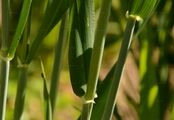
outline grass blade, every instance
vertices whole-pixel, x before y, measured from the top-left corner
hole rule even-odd
[[[8,41],[9,29],[9,0],[2,0],[2,8],[1,6],[2,10],[2,38],[1,43],[0,60],[1,58],[0,65],[0,120],[5,120],[6,104],[7,98],[7,94],[8,84],[9,76],[10,62],[7,56],[8,45],[9,39]]]
[[[111,0],[108,1],[104,0],[103,0],[101,8],[96,30],[95,35],[94,47],[93,50],[90,63],[89,74],[87,84],[87,90],[85,96],[84,95],[85,102],[83,106],[82,118],[89,120],[91,118],[91,114],[93,106],[94,99],[96,94],[96,90],[99,73],[100,66],[104,48],[105,38],[107,23],[109,18],[111,5]],[[94,1],[88,1],[91,3]],[[86,117],[87,115],[87,119]]]
[[[133,8],[132,6],[131,14],[138,16],[137,15],[141,17],[143,19],[145,19],[147,17],[153,12],[154,8],[156,8],[157,4],[158,4],[159,0],[135,0],[133,3]]]
[[[95,26],[94,23],[95,16],[94,15],[94,2],[90,0],[82,0],[81,3],[79,11],[79,19],[81,24],[80,27],[80,32],[82,44],[84,53],[83,54],[84,58],[84,62],[86,77],[86,82],[87,82],[89,71],[90,61],[93,47],[94,39],[94,29],[95,31],[94,26]]]
[[[31,49],[30,47],[29,53],[27,57],[26,63],[30,63],[33,58],[36,54],[38,49],[42,42],[44,38],[58,22],[61,18],[66,12],[67,10],[72,4],[74,0],[53,0],[49,2],[49,5],[48,5],[44,15],[43,20],[37,35],[32,44],[31,45]]]
[[[24,107],[25,98],[26,92],[27,79],[28,65],[26,64],[24,64],[28,51],[28,47],[30,32],[30,26],[31,18],[31,14],[30,14],[27,20],[27,21],[23,34],[22,45],[21,49],[23,50],[21,51],[20,51],[18,60],[19,76],[18,84],[17,88],[17,92],[15,101],[14,116],[14,120],[18,120],[21,119]]]
[[[51,83],[50,92],[50,96],[52,108],[52,113],[54,110],[54,109],[57,93],[58,83],[60,76],[61,69],[62,65],[63,57],[64,57],[64,53],[68,40],[68,29],[69,13],[69,9],[64,17],[63,17],[60,29],[59,37],[57,43],[55,52],[55,56],[54,61],[52,74]]]
[[[130,47],[131,42],[134,29],[136,21],[136,18],[129,17],[125,32],[125,33],[121,47],[121,48],[117,62],[116,68],[115,68],[112,80],[111,85],[109,92],[107,96],[107,98],[103,113],[102,118],[101,120],[107,120],[111,119],[113,112],[115,104],[116,93],[117,93],[121,77],[124,66],[124,65],[126,58],[128,52]]]
[[[76,0],[76,2],[72,10],[73,18],[71,34],[70,39],[71,40],[70,42],[69,57],[71,82],[73,87],[73,89],[76,95],[81,96],[83,96],[85,92],[85,90],[81,89],[83,88],[81,87],[87,83],[87,80],[89,69],[90,60],[93,46],[94,38],[94,3],[89,0],[82,1],[78,0]]]
[[[157,3],[156,4],[157,0],[151,1],[152,5],[148,4],[148,0],[144,2],[146,3],[147,6],[143,6],[144,4],[141,3],[145,1],[138,1],[138,0],[134,2],[133,11],[130,12],[134,14],[132,15],[128,15],[128,22],[127,24],[125,33],[121,47],[121,48],[118,59],[117,64],[115,68],[113,76],[109,86],[110,86],[109,91],[107,88],[103,95],[104,96],[107,98],[104,100],[100,100],[98,104],[98,105],[95,106],[99,108],[96,108],[98,112],[93,114],[94,117],[92,118],[96,119],[98,115],[99,116],[103,116],[99,119],[103,120],[107,120],[111,119],[114,109],[116,96],[117,92],[119,86],[122,73],[127,54],[129,50],[133,33],[136,21],[138,21],[149,16],[152,11],[155,7],[154,7]],[[142,13],[141,11],[139,14],[139,10],[137,10],[141,8]],[[141,7],[142,5],[143,7],[142,9]],[[147,8],[148,6],[148,10]],[[104,104],[104,108],[103,106]],[[101,107],[103,108],[100,108]]]
[[[20,40],[26,24],[27,22],[27,21],[30,11],[32,0],[24,0],[20,16],[19,21],[17,26],[16,31],[13,38],[11,45],[8,51],[8,57],[11,59],[13,59],[14,56],[18,45],[19,41]]]
[[[85,69],[83,55],[83,48],[80,36],[79,27],[78,22],[79,24],[79,20],[78,16],[79,16],[78,12],[77,3],[75,2],[71,10],[72,23],[70,36],[69,51],[69,66],[71,82],[73,90],[76,95],[80,96],[84,95],[84,92],[82,88],[81,88],[86,82]]]
[[[99,84],[101,85],[98,85],[97,90],[97,94],[98,96],[95,100],[94,108],[93,109],[92,113],[91,120],[100,119],[102,119],[103,112],[106,104],[107,96],[109,92],[109,90],[111,86],[112,79],[114,72],[114,71],[116,68],[116,63],[111,69],[104,80]]]

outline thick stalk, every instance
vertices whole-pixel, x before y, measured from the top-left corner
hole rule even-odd
[[[69,13],[68,11],[62,20],[61,26],[60,29],[59,38],[57,42],[56,47],[54,61],[52,75],[51,81],[50,94],[51,103],[52,113],[54,110],[54,108],[57,94],[58,84],[59,79],[61,70],[62,62],[64,55],[66,45],[68,41],[67,42],[68,36],[67,38],[68,29],[68,25]]]
[[[126,59],[128,52],[130,48],[131,43],[133,34],[136,21],[136,17],[129,17],[128,20],[124,36],[121,47],[119,55],[117,62],[116,68],[114,72],[114,77],[113,75],[110,91],[108,95],[107,100],[105,107],[105,111],[103,115],[102,120],[110,120],[112,117],[113,112],[115,104],[115,100],[117,95],[117,93],[120,83],[122,73]]]
[[[111,0],[103,0],[102,3],[101,10],[100,8],[100,13],[97,25],[95,36],[94,47],[92,53],[90,64],[89,74],[88,79],[87,85],[87,89],[86,93],[84,97],[85,101],[83,102],[85,102],[83,106],[82,116],[82,120],[90,120],[93,106],[94,100],[95,97],[97,84],[98,80],[99,72],[101,64],[104,47],[105,41],[105,36],[106,32],[107,24],[109,18],[111,5]]]
[[[6,103],[7,99],[7,94],[8,84],[9,74],[10,62],[8,58],[5,56],[7,56],[8,44],[8,36],[9,30],[8,32],[9,20],[9,0],[2,0],[2,7],[1,5],[2,11],[2,36],[1,45],[0,60],[1,58],[0,65],[1,63],[0,68],[0,120],[5,120]]]

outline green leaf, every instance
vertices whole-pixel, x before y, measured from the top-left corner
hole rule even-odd
[[[147,18],[152,13],[156,7],[159,1],[160,0],[134,0],[132,9],[130,13],[133,15],[138,16],[139,16],[143,19]]]
[[[51,0],[47,6],[40,28],[36,37],[33,42],[29,51],[29,53],[26,61],[27,63],[31,62],[31,61],[36,54],[38,49],[42,42],[44,38],[52,29],[59,21],[65,13],[67,10],[72,4],[74,0],[52,0],[52,2]]]
[[[152,11],[155,9],[158,2],[158,0],[145,0],[143,4],[143,8],[139,11],[140,16],[142,16],[142,18],[145,18],[149,16],[150,14],[151,16]]]
[[[131,13],[135,15],[139,13],[138,12],[142,9],[143,1],[145,0],[134,0],[132,9]]]
[[[94,11],[93,4],[90,3],[90,0],[86,0],[82,1],[80,0],[76,0],[76,2],[74,5],[73,10],[72,8],[73,19],[71,31],[70,41],[69,54],[70,73],[72,86],[74,91],[76,95],[80,96],[84,95],[84,91],[85,92],[81,87],[87,83],[91,55],[94,41]]]
[[[82,43],[84,54],[83,53],[85,66],[86,79],[89,79],[87,78],[89,71],[90,61],[93,47],[94,39],[94,25],[95,27],[94,22],[94,4],[89,0],[81,0],[79,10],[79,18],[80,26],[79,30]]]
[[[96,96],[96,91],[98,80],[101,63],[104,49],[105,39],[107,27],[107,25],[109,18],[110,14],[111,6],[112,1],[111,0],[107,1],[106,0],[102,0],[102,4],[100,10],[99,19],[98,17],[97,25],[95,33],[95,38],[94,45],[91,57],[89,72],[89,74],[87,84],[87,90],[85,95],[84,98],[85,99],[84,102],[82,113],[82,120],[85,119],[87,119],[89,120],[91,117],[92,110],[95,96]],[[92,0],[88,2],[95,2]],[[87,118],[86,117],[87,115]]]
[[[24,107],[26,93],[27,77],[27,72],[28,66],[24,64],[23,65],[26,56],[27,54],[27,46],[29,38],[30,30],[30,24],[31,16],[30,16],[27,21],[23,34],[21,41],[22,39],[22,45],[21,49],[22,49],[20,52],[21,57],[18,58],[17,61],[18,59],[19,75],[18,81],[17,92],[15,101],[14,116],[14,120],[18,120],[21,119]]]
[[[128,21],[126,28],[125,33],[121,47],[121,48],[117,62],[116,66],[112,68],[111,72],[109,73],[107,77],[106,76],[106,81],[104,81],[107,86],[104,86],[104,85],[99,89],[101,89],[101,93],[100,91],[98,92],[103,94],[102,95],[98,94],[103,97],[99,99],[98,103],[96,103],[95,107],[96,107],[92,114],[92,119],[94,120],[100,117],[101,120],[110,120],[112,116],[114,109],[115,105],[115,101],[118,89],[120,83],[121,77],[125,62],[130,46],[134,29],[136,21],[136,18],[130,17],[129,16]],[[110,79],[110,81],[108,80],[107,79]],[[105,88],[106,87],[108,88]]]
[[[18,47],[19,40],[20,40],[26,24],[27,22],[27,21],[30,11],[32,0],[24,0],[20,16],[16,31],[13,38],[11,45],[8,51],[8,55],[9,59],[13,59],[16,51],[17,45]]]
[[[76,95],[80,96],[84,95],[84,92],[82,88],[81,88],[86,82],[85,69],[83,55],[83,48],[80,36],[79,29],[79,21],[77,8],[77,4],[75,3],[71,11],[72,17],[72,24],[70,36],[69,53],[69,64],[70,74],[71,82],[73,90]]]
[[[52,111],[53,113],[54,109],[57,93],[58,86],[61,72],[62,64],[66,47],[68,43],[68,36],[69,30],[68,32],[69,24],[69,9],[63,18],[61,22],[60,30],[59,32],[59,36],[58,40],[56,44],[55,54],[53,67],[51,79],[50,96],[52,108]]]
[[[100,120],[102,119],[102,115],[106,104],[107,96],[109,92],[110,86],[111,88],[112,79],[114,72],[114,71],[116,68],[116,63],[111,69],[103,81],[101,81],[100,85],[98,85],[97,89],[97,93],[98,97],[95,99],[95,103],[93,109],[91,119],[92,120],[100,119]]]

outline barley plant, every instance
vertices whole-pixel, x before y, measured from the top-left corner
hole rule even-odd
[[[150,120],[174,120],[174,60],[174,0],[1,0],[1,19],[0,57],[0,120],[39,120],[43,119],[48,120]]]

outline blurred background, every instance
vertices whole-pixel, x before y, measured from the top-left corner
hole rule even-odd
[[[147,24],[139,24],[137,23],[132,45],[126,63],[117,100],[116,110],[115,110],[117,117],[112,119],[123,120],[174,120],[174,42],[174,0],[160,0],[159,5],[158,6],[149,19],[143,22]],[[126,19],[125,15],[126,11],[131,9],[132,0],[113,0],[110,18],[108,25],[105,48],[100,74],[100,78],[104,79],[106,75],[114,64],[116,62],[126,23]],[[79,117],[82,104],[81,99],[74,94],[71,87],[68,66],[68,42],[65,52],[60,79],[59,87],[57,91],[58,97],[56,103],[55,112],[54,116],[55,120],[74,120]],[[39,58],[35,58],[35,60],[30,64],[29,68],[27,86],[25,105],[25,109],[23,117],[24,120],[39,120],[44,119],[43,104],[43,81],[40,75],[41,73],[41,68]],[[58,23],[45,39],[39,53],[43,61],[47,78],[49,83],[51,75],[54,56],[55,45],[57,41],[60,23]],[[8,93],[7,112],[6,119],[11,120],[13,116],[14,105],[16,93],[18,74],[17,57],[12,61]],[[33,0],[31,18],[31,33],[30,37],[31,41],[34,39],[41,22],[45,7],[46,7],[46,0]],[[22,0],[10,0],[11,9],[10,26],[10,36],[13,36],[17,23]],[[98,15],[101,0],[95,0],[96,20]]]

